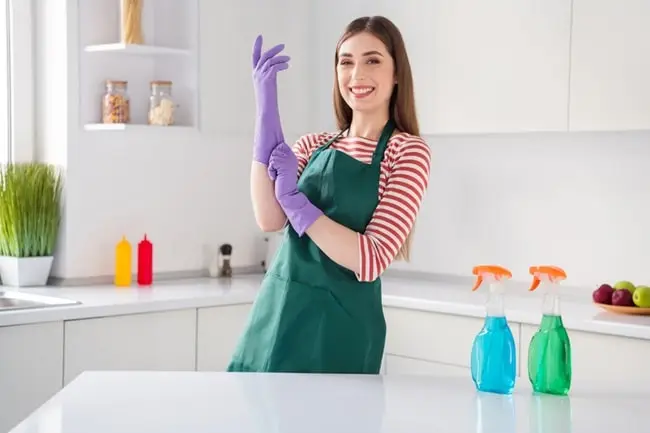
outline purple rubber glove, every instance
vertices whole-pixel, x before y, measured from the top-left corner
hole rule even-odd
[[[268,173],[271,179],[275,181],[275,192],[276,198],[284,211],[290,223],[299,236],[302,236],[305,232],[323,213],[321,210],[314,206],[304,194],[298,190],[297,184],[298,176],[298,164],[296,156],[290,147],[285,143],[281,143],[272,151],[268,168]]]
[[[257,111],[255,125],[253,159],[267,166],[271,152],[278,144],[284,142],[284,138],[281,126],[277,94],[277,82],[276,78],[277,72],[288,69],[289,56],[277,56],[284,48],[284,44],[277,45],[261,54],[262,43],[263,39],[261,35],[255,39],[253,51],[253,80]]]

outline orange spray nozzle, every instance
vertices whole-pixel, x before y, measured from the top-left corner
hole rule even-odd
[[[481,265],[473,267],[473,275],[477,275],[477,280],[472,288],[472,292],[478,289],[484,280],[486,275],[488,276],[492,276],[495,280],[499,281],[503,279],[511,278],[512,276],[511,272],[507,269],[503,267],[496,265]]]
[[[567,276],[564,270],[556,266],[546,265],[548,266],[531,266],[529,269],[529,273],[533,276],[533,280],[531,285],[528,291],[534,291],[539,285],[543,279],[547,280],[554,283],[562,280],[566,279]]]

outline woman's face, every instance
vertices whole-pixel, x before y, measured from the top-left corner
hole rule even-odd
[[[362,32],[351,37],[341,44],[338,55],[337,73],[339,90],[343,98],[353,111],[364,111],[369,112],[384,109],[388,106],[395,82],[394,62],[384,45],[378,38],[367,32]]]

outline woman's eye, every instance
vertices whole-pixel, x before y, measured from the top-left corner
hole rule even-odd
[[[368,63],[371,64],[376,64],[380,63],[379,59],[373,58],[372,58],[368,60]]]

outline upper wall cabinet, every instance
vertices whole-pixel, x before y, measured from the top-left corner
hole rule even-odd
[[[650,129],[650,0],[573,0],[573,15],[571,67],[570,129],[575,131],[622,130]]]
[[[568,126],[568,88],[571,6],[571,0],[432,0],[428,1],[406,0],[402,4],[391,0],[383,0],[386,15],[396,23],[404,36],[415,80],[415,97],[422,134],[477,133],[547,131],[566,131]]]

